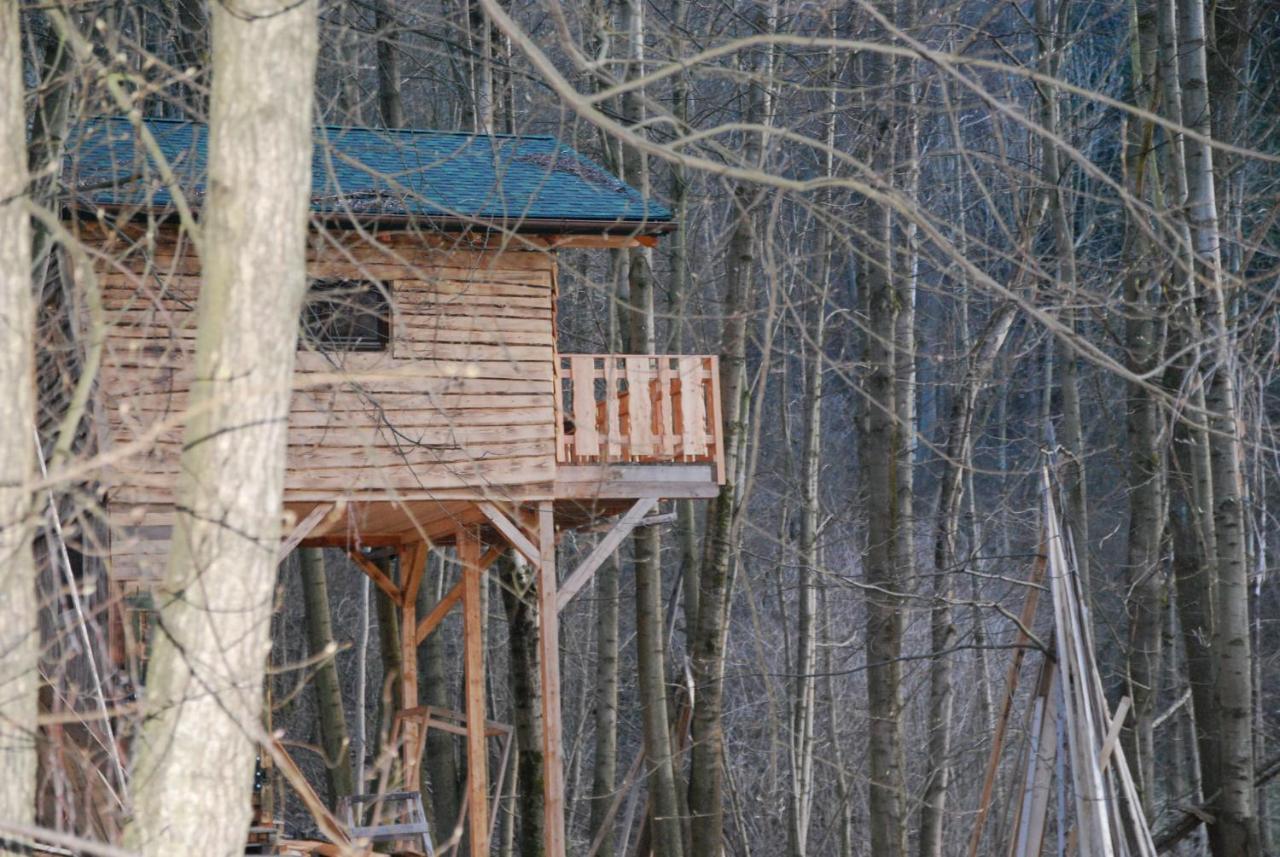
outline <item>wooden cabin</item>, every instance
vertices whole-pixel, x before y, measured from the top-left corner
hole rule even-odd
[[[674,226],[669,212],[551,137],[319,128],[313,166],[313,219],[309,256],[310,291],[300,321],[284,500],[292,522],[280,555],[299,545],[342,546],[401,607],[405,664],[401,705],[417,708],[416,646],[453,605],[462,605],[466,630],[468,752],[472,770],[484,771],[485,721],[479,638],[479,577],[496,555],[512,547],[539,569],[547,768],[548,854],[564,854],[556,616],[611,551],[661,498],[712,497],[724,479],[718,368],[715,356],[562,354],[556,342],[557,249],[649,245]],[[187,122],[107,118],[82,125],[73,139],[76,199],[68,224],[88,248],[107,326],[96,404],[97,446],[110,462],[101,479],[111,528],[109,572],[113,580],[137,585],[160,579],[166,560],[195,333],[201,266],[176,216],[180,196],[197,213],[204,194],[206,129]],[[465,574],[430,617],[414,615],[415,593],[429,547],[454,544]],[[618,517],[580,567],[556,572],[556,532]],[[410,773],[420,764],[423,723],[406,725],[404,765]],[[467,826],[474,855],[487,853],[488,815],[474,812]],[[400,556],[398,580],[366,558],[367,547],[394,548]],[[484,773],[469,780],[471,806],[488,807]],[[154,148],[139,144],[142,131],[154,138]],[[166,168],[146,154],[162,152]]]

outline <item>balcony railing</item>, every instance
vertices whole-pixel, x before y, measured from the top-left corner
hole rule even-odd
[[[558,461],[563,464],[621,463],[708,463],[714,465],[717,482],[723,482],[723,447],[719,390],[718,359],[714,356],[646,355],[572,355],[561,355],[557,362],[560,402]]]

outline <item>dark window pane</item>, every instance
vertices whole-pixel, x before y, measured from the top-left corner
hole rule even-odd
[[[303,340],[319,351],[386,351],[390,338],[390,306],[385,288],[375,282],[341,279],[313,280],[303,309],[301,323]]]

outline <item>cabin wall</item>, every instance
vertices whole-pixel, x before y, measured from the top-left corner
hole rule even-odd
[[[387,352],[321,352],[299,347],[290,424],[285,502],[346,499],[549,498],[555,473],[554,360],[554,256],[545,252],[443,246],[440,240],[399,233],[374,244],[339,234],[314,234],[309,262],[311,276],[377,280],[391,287],[392,341]],[[167,552],[196,325],[199,265],[172,229],[151,240],[87,230],[85,237],[98,255],[96,270],[108,322],[97,405],[102,449],[112,458],[103,475],[112,532],[112,575],[118,580],[158,577]]]

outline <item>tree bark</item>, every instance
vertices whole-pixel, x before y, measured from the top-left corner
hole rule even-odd
[[[385,127],[393,129],[404,127],[404,112],[400,81],[400,56],[398,24],[394,16],[394,0],[374,0],[374,18],[377,37],[377,72],[379,107],[381,118]]]
[[[727,246],[719,368],[722,406],[722,428],[726,481],[708,509],[705,533],[706,554],[701,565],[697,611],[688,644],[695,690],[688,790],[692,851],[698,857],[715,857],[722,853],[723,817],[723,683],[726,628],[732,592],[732,575],[737,552],[736,527],[739,494],[740,448],[747,431],[748,409],[744,407],[744,393],[747,331],[746,318],[755,259],[757,197],[753,188],[743,182],[734,189],[735,225]],[[766,94],[759,79],[747,82],[747,124],[764,119]],[[757,134],[747,133],[743,145],[743,163],[757,167],[763,155],[762,142]]]
[[[0,818],[26,826],[34,823],[37,757],[38,626],[35,565],[32,544],[35,518],[31,485],[35,477],[34,429],[36,425],[35,367],[35,304],[31,278],[31,228],[28,208],[26,128],[19,8],[17,2],[0,2],[0,331],[0,390],[0,435],[5,446],[0,458],[0,611],[0,770],[5,771],[0,786]],[[0,837],[0,855],[27,854],[25,846]]]
[[[160,600],[146,699],[148,717],[136,743],[134,815],[126,830],[126,846],[142,855],[206,854],[218,857],[242,854],[249,818],[255,735],[261,731],[262,695],[280,533],[288,416],[299,313],[306,288],[306,243],[311,176],[313,87],[317,44],[316,4],[310,0],[235,0],[213,5],[209,191],[202,228],[203,283],[199,297],[191,419],[186,427],[171,552]]]
[[[1146,818],[1154,819],[1157,780],[1154,726],[1161,673],[1165,585],[1161,567],[1165,514],[1164,488],[1166,481],[1163,450],[1160,445],[1160,406],[1146,383],[1129,383],[1127,409],[1129,522],[1126,566],[1129,581],[1127,658],[1129,695],[1133,702],[1132,728],[1126,728],[1127,756],[1132,763]],[[1155,320],[1149,245],[1142,231],[1133,226],[1127,231],[1125,253],[1132,271],[1125,283],[1127,365],[1143,376],[1156,370],[1161,352]],[[1134,0],[1133,56],[1134,104],[1147,110],[1153,106],[1156,44],[1156,11],[1152,0]],[[1152,154],[1153,126],[1149,122],[1130,121],[1126,155],[1127,188],[1136,200],[1158,192],[1156,162]]]
[[[430,809],[433,827],[440,839],[448,838],[458,821],[462,797],[455,737],[441,730],[428,730],[426,742],[426,762],[423,768],[430,786],[421,783],[422,792],[430,794]],[[424,701],[426,705],[446,709],[450,708],[448,665],[449,661],[441,625],[437,627],[421,644],[419,661]],[[428,587],[425,581],[419,590],[419,616],[426,616],[444,593],[443,574],[437,574],[438,586]],[[440,572],[442,563],[437,555],[432,562]]]
[[[988,381],[1016,316],[1013,304],[999,308],[971,353],[966,375],[952,405],[948,426],[934,537],[934,599],[931,611],[931,631],[930,696],[926,785],[922,800],[919,845],[920,857],[939,857],[943,854],[947,795],[951,772],[951,745],[954,698],[952,649],[957,638],[952,606],[956,598],[955,580],[960,572],[957,548],[966,472],[972,463],[972,429],[978,396]]]
[[[508,624],[509,678],[517,754],[517,778],[520,785],[517,802],[519,816],[518,849],[522,857],[540,857],[545,854],[544,829],[544,759],[542,747],[541,690],[538,653],[538,610],[533,598],[534,574],[527,564],[509,554],[497,560],[502,600]]]
[[[1253,713],[1247,567],[1244,525],[1242,457],[1235,386],[1236,356],[1225,294],[1213,150],[1206,138],[1212,133],[1207,70],[1205,11],[1202,0],[1179,0],[1179,19],[1184,121],[1203,138],[1184,140],[1189,195],[1187,201],[1198,283],[1202,292],[1203,332],[1210,337],[1209,355],[1212,359],[1206,404],[1210,417],[1209,450],[1216,552],[1211,556],[1217,572],[1211,652],[1217,737],[1216,788],[1206,779],[1205,788],[1212,801],[1216,822],[1208,827],[1214,857],[1253,857],[1261,854],[1254,790]]]
[[[303,589],[307,637],[311,658],[326,658],[316,669],[313,685],[317,701],[322,747],[324,751],[330,804],[336,806],[339,799],[356,793],[350,758],[350,745],[335,655],[337,648],[333,637],[323,548],[305,548],[300,551],[300,565]]]
[[[619,667],[618,663],[619,575],[616,559],[611,558],[604,563],[595,576],[596,630],[596,669],[594,723],[595,733],[590,830],[591,841],[601,841],[595,857],[614,857],[614,837],[611,830],[601,835],[602,828],[612,825],[608,812],[616,788]]]

